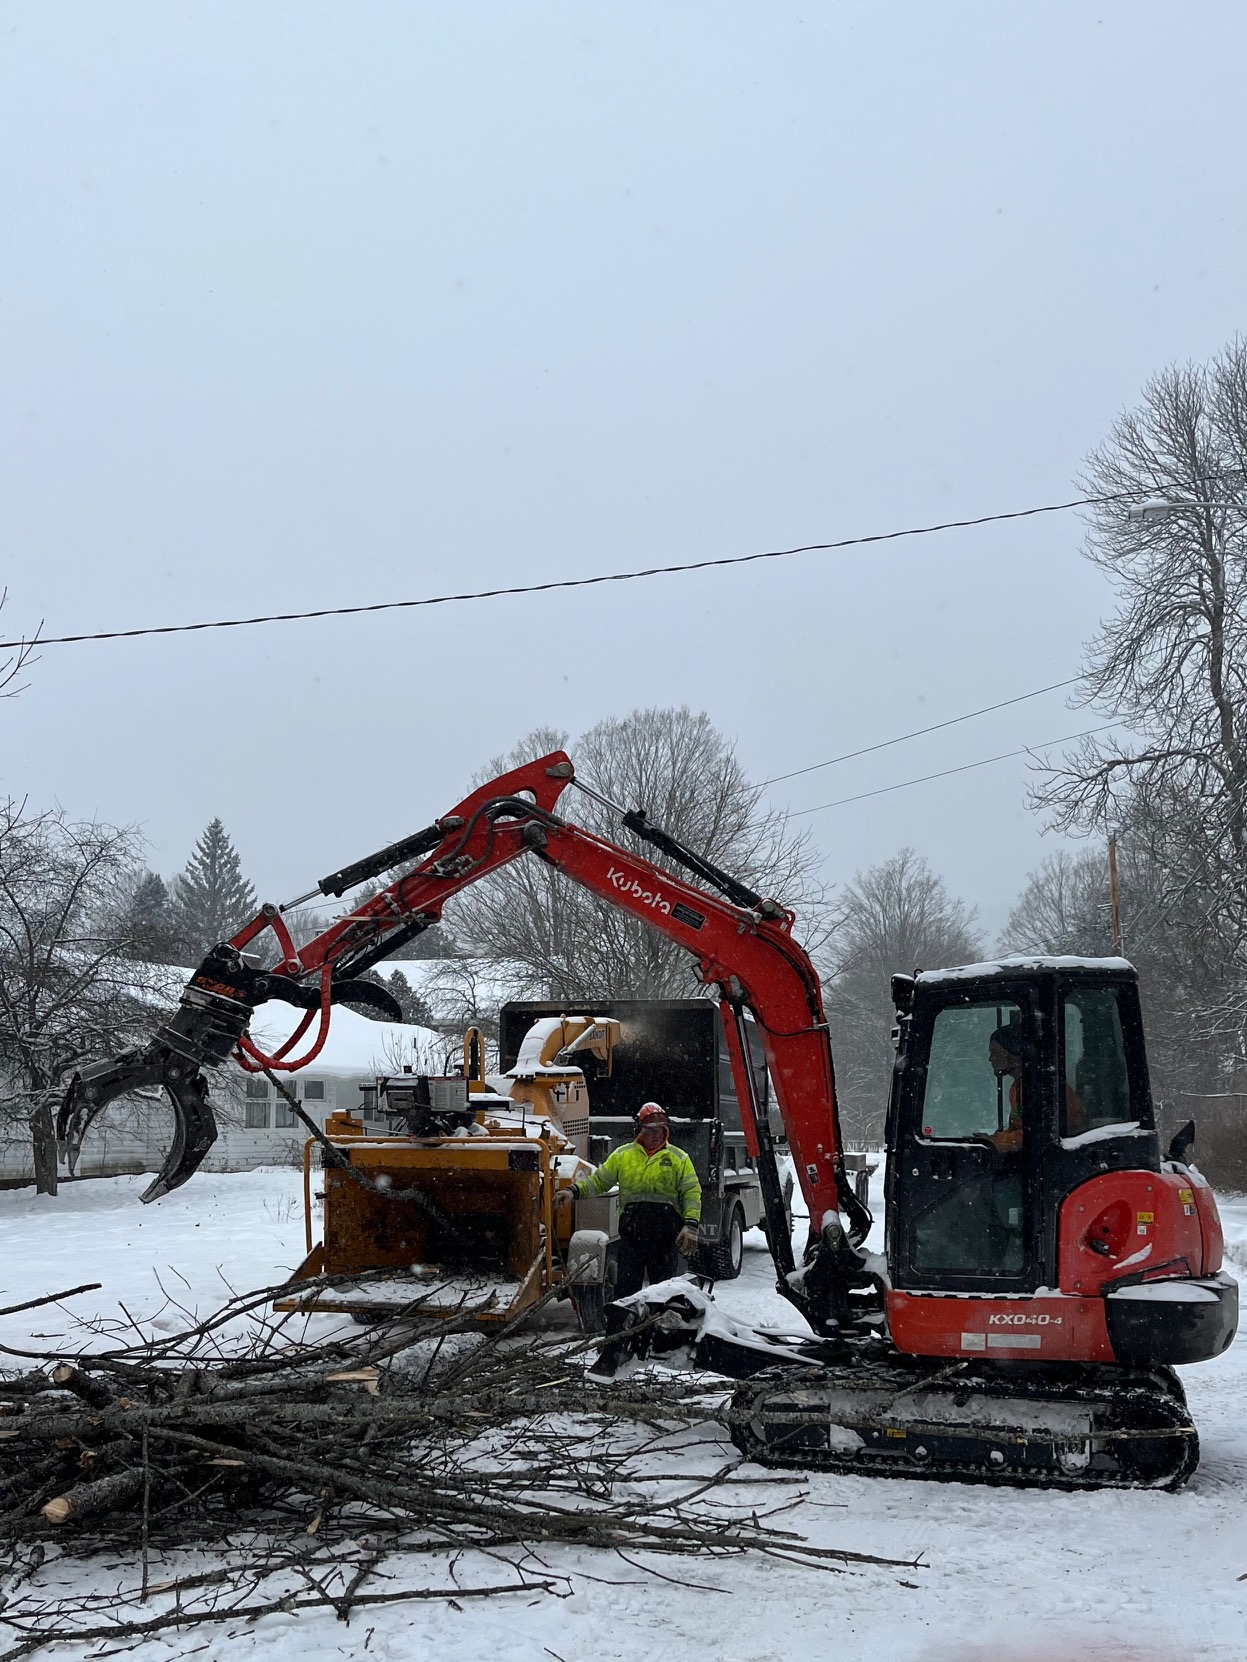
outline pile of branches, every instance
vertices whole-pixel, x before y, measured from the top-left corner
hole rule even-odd
[[[560,1545],[611,1550],[630,1565],[654,1553],[708,1559],[758,1552],[826,1569],[893,1561],[813,1546],[737,1486],[774,1484],[787,1492],[782,1509],[801,1503],[792,1478],[734,1477],[739,1459],[714,1420],[722,1402],[704,1377],[643,1371],[603,1392],[586,1385],[583,1341],[566,1335],[501,1332],[486,1338],[466,1320],[419,1318],[308,1345],[294,1337],[290,1319],[257,1319],[274,1293],[266,1288],[170,1335],[78,1354],[27,1357],[39,1364],[0,1379],[0,1540],[17,1581],[54,1541],[58,1557],[114,1551],[134,1567],[134,1618],[122,1618],[114,1591],[106,1611],[11,1599],[0,1574],[0,1622],[20,1637],[4,1661],[58,1638],[143,1636],[176,1622],[236,1620],[323,1604],[344,1620],[359,1605],[405,1598],[461,1599],[522,1590],[553,1594],[570,1589],[542,1556]],[[434,1584],[378,1592],[365,1584],[396,1557],[422,1559]],[[482,1555],[507,1575],[469,1587],[445,1578],[446,1565]],[[164,1567],[191,1550],[223,1555],[216,1571],[170,1580]],[[220,1336],[237,1331],[241,1317],[252,1317],[247,1344],[232,1354]]]

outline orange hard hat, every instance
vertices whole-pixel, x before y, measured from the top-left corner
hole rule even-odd
[[[639,1130],[654,1125],[669,1126],[668,1116],[664,1108],[657,1103],[651,1101],[642,1105],[637,1114],[636,1120]]]

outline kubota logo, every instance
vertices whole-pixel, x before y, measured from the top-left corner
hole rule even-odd
[[[645,890],[639,881],[611,867],[608,871],[608,881],[621,893],[638,899],[648,906],[656,908],[666,914],[671,913],[671,904],[657,891]]]

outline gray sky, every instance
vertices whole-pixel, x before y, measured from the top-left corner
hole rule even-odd
[[[1247,13],[1239,4],[723,5],[256,3],[67,4],[0,4],[0,570],[7,628],[68,632],[414,596],[818,541],[1065,498],[1084,452],[1166,361],[1209,356],[1244,324],[1243,66]],[[1070,675],[1110,598],[1070,516],[578,593],[165,640],[47,648],[22,698],[0,706],[0,789],[143,827],[166,874],[219,812],[264,894],[273,899],[448,809],[481,763],[539,723],[577,730],[643,703],[703,706],[764,778]],[[995,929],[1028,872],[1052,846],[1026,808],[1020,761],[809,816],[833,880],[912,842]],[[800,809],[1091,726],[1056,695],[774,789]]]

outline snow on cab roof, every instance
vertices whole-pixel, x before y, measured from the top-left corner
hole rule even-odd
[[[1026,954],[1006,957],[967,965],[919,972],[915,979],[924,985],[1037,971],[1084,970],[1099,971],[1133,971],[1134,966],[1123,957],[1089,957],[1066,955],[1050,956]]]

